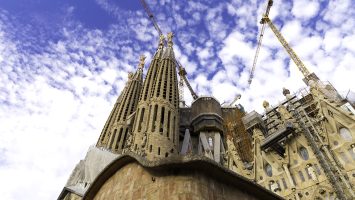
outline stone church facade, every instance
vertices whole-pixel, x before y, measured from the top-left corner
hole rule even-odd
[[[297,199],[354,199],[355,169],[355,112],[351,103],[339,96],[331,84],[312,81],[308,82],[309,87],[293,93],[284,88],[282,92],[286,99],[272,107],[269,102],[264,101],[265,112],[261,114],[254,111],[246,113],[240,104],[236,106],[224,106],[211,96],[202,96],[193,101],[190,107],[180,107],[177,74],[177,67],[173,47],[173,36],[170,32],[167,37],[167,46],[164,45],[164,36],[160,37],[159,45],[151,61],[145,79],[143,75],[145,58],[141,56],[136,73],[130,73],[125,87],[118,98],[105,124],[95,147],[90,148],[85,159],[79,162],[58,198],[67,200],[72,199]]]

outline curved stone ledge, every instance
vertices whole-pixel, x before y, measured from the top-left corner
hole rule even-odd
[[[128,152],[123,154],[114,160],[106,167],[100,173],[87,190],[82,199],[94,199],[96,194],[107,180],[122,168],[128,164],[136,162],[143,167],[152,172],[175,170],[194,170],[205,174],[206,176],[211,177],[241,190],[246,193],[251,195],[259,199],[282,199],[282,198],[259,185],[241,176],[230,170],[203,156],[176,156],[154,161],[150,161],[132,152]]]

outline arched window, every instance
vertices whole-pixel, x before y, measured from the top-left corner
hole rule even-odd
[[[272,166],[271,165],[267,163],[264,167],[264,169],[267,175],[270,177],[272,176]]]
[[[352,136],[349,130],[350,129],[344,128],[340,128],[339,132],[341,137],[345,140],[348,141],[352,141]]]
[[[304,147],[300,147],[299,149],[299,153],[300,157],[304,160],[308,160],[309,159],[309,155],[307,149]]]

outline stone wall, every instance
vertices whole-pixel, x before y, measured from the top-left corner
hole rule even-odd
[[[242,187],[238,188],[219,181],[214,179],[200,171],[196,170],[188,170],[174,169],[161,171],[148,169],[143,167],[136,162],[132,162],[124,166],[110,177],[102,186],[96,194],[95,199],[99,200],[110,199],[157,199],[182,200],[205,199],[242,199],[259,199],[247,193],[246,194]]]

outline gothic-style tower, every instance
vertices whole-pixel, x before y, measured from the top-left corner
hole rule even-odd
[[[134,125],[134,142],[132,147],[132,150],[141,154],[142,155],[147,155],[148,159],[163,157],[167,157],[171,154],[177,153],[178,139],[178,89],[176,69],[172,38],[174,34],[170,33],[168,35],[168,45],[162,56],[163,38],[161,35],[159,47],[153,59],[149,69],[147,77],[144,83],[144,87],[138,108],[138,115],[136,118]]]
[[[153,89],[154,82],[160,63],[160,59],[163,53],[164,41],[164,36],[161,34],[159,43],[158,48],[150,64],[147,74],[146,78],[145,78],[142,91],[138,105],[137,112],[134,124],[132,133],[133,137],[133,146],[130,148],[136,152],[141,149],[141,145],[143,144],[143,136],[145,135],[145,144],[146,142],[146,133],[148,125],[149,114],[150,112],[149,105]]]
[[[130,73],[129,75],[129,79],[123,91],[116,102],[114,107],[106,123],[98,141],[97,144],[98,147],[104,147],[114,152],[120,153],[125,146],[128,138],[131,131],[131,127],[130,125],[133,118],[133,114],[136,110],[138,99],[140,95],[142,86],[143,74],[143,70],[145,58],[144,56],[141,56],[138,68],[134,74]]]

